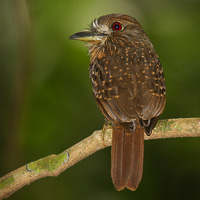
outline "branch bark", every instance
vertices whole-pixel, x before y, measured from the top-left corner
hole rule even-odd
[[[50,155],[30,163],[19,168],[0,178],[0,199],[7,198],[21,188],[41,178],[49,176],[57,176],[67,169],[83,159],[96,152],[106,147],[111,146],[112,142],[112,126],[104,126],[102,130],[94,131],[93,134],[88,137],[70,148],[61,153],[57,155]],[[160,120],[157,125],[153,131],[151,136],[145,136],[145,140],[158,139],[170,138],[183,137],[200,137],[200,118],[181,118],[179,119],[174,119]]]

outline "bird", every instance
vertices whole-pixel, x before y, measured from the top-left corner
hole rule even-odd
[[[122,14],[111,14],[104,15],[94,20],[91,24],[89,29],[71,35],[68,39],[72,39],[86,42],[90,58],[89,74],[92,84],[92,89],[94,97],[98,106],[105,117],[112,125],[113,130],[112,135],[111,162],[111,175],[114,186],[119,191],[125,188],[135,191],[141,181],[143,172],[144,146],[144,134],[150,136],[158,120],[159,115],[163,112],[166,102],[166,91],[164,74],[162,66],[153,45],[139,22],[134,18],[128,15]]]

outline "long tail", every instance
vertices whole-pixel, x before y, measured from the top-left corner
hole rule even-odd
[[[123,126],[122,124],[116,123],[113,128],[112,149],[111,170],[111,174],[113,182],[117,190],[122,190],[125,188],[127,188],[134,191],[138,186],[141,180],[143,171],[143,166],[144,144],[144,130],[138,126],[134,132],[132,132]]]

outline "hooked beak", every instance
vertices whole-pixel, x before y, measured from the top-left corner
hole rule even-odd
[[[107,35],[103,33],[99,33],[93,30],[84,30],[86,31],[79,32],[74,34],[69,37],[69,39],[71,39],[83,41],[89,42],[92,41],[98,41],[104,39],[102,38],[106,36]]]

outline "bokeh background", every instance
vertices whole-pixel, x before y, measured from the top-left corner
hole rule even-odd
[[[88,27],[93,19],[105,14],[116,13],[128,14],[138,19],[153,43],[163,65],[166,79],[167,93],[167,102],[166,109],[160,118],[200,117],[200,50],[200,0],[194,0],[108,0],[97,1],[91,0],[60,0],[56,1],[38,0],[0,0],[0,177],[5,174],[25,164],[53,153],[59,153],[90,135],[95,130],[101,129],[104,122],[104,118],[97,107],[92,95],[91,85],[88,74],[89,58],[87,54],[87,49],[82,42],[68,40],[69,36]],[[94,199],[98,200],[145,199],[200,199],[200,138],[186,138],[182,139],[170,139],[145,142],[144,172],[142,181],[136,192],[125,190],[118,193],[113,187],[110,174],[110,148],[101,151],[96,153],[72,167],[58,177],[39,180],[22,189],[9,198],[15,200],[33,199],[42,200],[66,199],[79,200]]]

